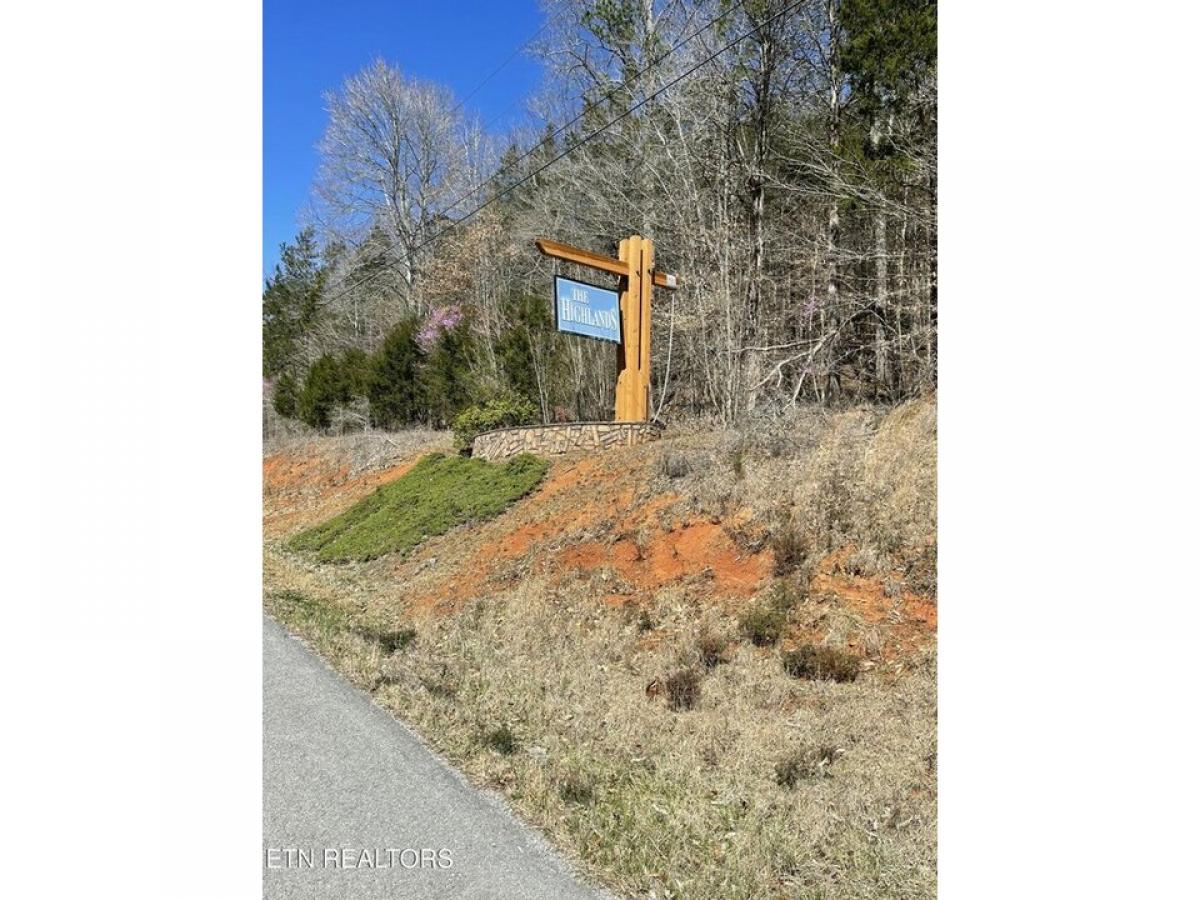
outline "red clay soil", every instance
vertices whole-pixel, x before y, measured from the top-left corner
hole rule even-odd
[[[823,598],[836,603],[868,626],[879,626],[884,639],[880,653],[886,662],[908,656],[930,643],[937,631],[937,606],[934,600],[906,590],[895,592],[889,597],[886,588],[887,578],[881,575],[861,576],[847,574],[842,570],[843,563],[856,551],[854,546],[846,546],[825,557],[817,567],[809,586],[809,595],[819,601]],[[851,636],[849,643],[851,649],[861,649],[861,636]],[[890,575],[897,584],[902,584],[902,572],[896,571]],[[824,635],[805,635],[810,639],[820,639]]]
[[[314,445],[306,445],[298,449],[280,452],[267,457],[263,460],[264,533],[272,537],[278,537],[295,530],[317,524],[342,511],[369,494],[380,485],[399,477],[414,466],[419,456],[385,468],[370,470],[352,477],[349,466],[336,464],[318,455]]]
[[[649,591],[696,576],[709,580],[714,593],[728,597],[748,597],[757,592],[771,572],[772,563],[770,551],[747,555],[735,545],[721,525],[708,522],[692,522],[670,530],[656,530],[641,538],[623,538],[611,543],[590,541],[563,548],[556,556],[563,569],[587,571],[607,567],[636,591]]]

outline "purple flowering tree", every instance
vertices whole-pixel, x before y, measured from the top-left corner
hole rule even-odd
[[[424,352],[429,352],[444,332],[454,329],[461,323],[464,317],[464,313],[460,304],[452,304],[432,309],[427,316],[425,321],[416,337],[416,341]]]

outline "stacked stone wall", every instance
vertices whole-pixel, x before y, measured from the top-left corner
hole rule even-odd
[[[560,454],[578,450],[598,451],[614,447],[635,445],[658,439],[662,431],[662,426],[649,422],[584,422],[560,424],[527,426],[484,432],[474,439],[472,455],[487,460],[503,459],[522,453],[530,453],[542,456]]]

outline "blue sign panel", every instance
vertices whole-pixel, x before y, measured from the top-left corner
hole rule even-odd
[[[556,276],[555,281],[555,314],[557,330],[617,343],[621,342],[619,301],[619,292]]]

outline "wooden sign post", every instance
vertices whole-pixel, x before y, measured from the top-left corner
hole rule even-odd
[[[540,252],[551,257],[614,274],[620,277],[621,341],[617,348],[617,363],[618,371],[615,396],[615,421],[647,421],[649,416],[651,309],[653,286],[674,290],[679,286],[677,277],[654,271],[654,248],[652,240],[635,235],[621,240],[617,259],[546,239],[538,239],[535,243]]]

